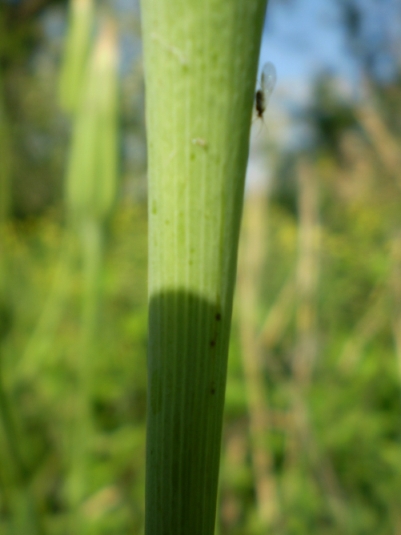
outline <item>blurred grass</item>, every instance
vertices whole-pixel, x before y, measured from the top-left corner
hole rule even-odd
[[[401,481],[400,410],[400,385],[390,323],[391,307],[365,293],[366,281],[381,283],[389,263],[385,242],[372,252],[372,242],[366,237],[361,244],[360,234],[345,227],[340,231],[330,221],[323,229],[318,322],[319,349],[306,399],[315,452],[301,450],[296,464],[288,464],[288,447],[297,429],[292,418],[292,357],[296,342],[295,316],[284,324],[268,346],[261,337],[260,376],[267,390],[265,409],[269,423],[261,446],[271,456],[271,476],[277,488],[277,509],[276,532],[286,534],[347,532],[392,534],[399,519],[397,502]],[[147,228],[145,207],[124,203],[113,217],[105,246],[105,268],[100,282],[103,299],[97,334],[97,357],[93,362],[93,386],[91,393],[93,440],[90,455],[88,496],[81,508],[95,533],[141,533],[143,528],[143,505],[146,387],[146,280]],[[64,533],[69,504],[62,492],[66,475],[65,434],[71,423],[75,382],[73,340],[79,336],[82,281],[78,262],[71,262],[70,289],[50,352],[33,377],[20,373],[19,360],[49,290],[49,283],[57,272],[59,249],[64,230],[54,214],[22,224],[12,223],[7,226],[6,239],[11,268],[9,285],[15,308],[12,330],[3,343],[5,385],[26,435],[32,474],[32,486],[49,535]],[[230,355],[222,465],[219,520],[221,534],[262,534],[255,498],[255,476],[252,465],[251,414],[247,399],[239,333],[241,301],[237,301]],[[273,201],[270,205],[269,225],[266,229],[270,252],[261,264],[261,288],[257,296],[255,328],[262,330],[266,316],[293,274],[292,263],[297,251],[297,221]],[[356,312],[343,319],[343,309],[368,310],[372,303],[388,317],[375,336],[366,342],[352,368],[344,369],[339,358],[343,345],[360,333]],[[355,246],[365,259],[354,272]],[[8,533],[5,503],[2,499],[2,531]],[[383,221],[377,218],[371,239],[375,241]],[[245,216],[257,209],[249,196]],[[348,295],[337,288],[352,286]],[[71,247],[78,254],[78,243]],[[333,318],[337,318],[334,336]]]
[[[401,221],[398,156],[399,136],[387,130],[383,117],[373,105],[366,103],[353,109],[358,125],[341,131],[336,151],[312,151],[305,164],[305,155],[298,156],[287,185],[276,167],[277,178],[269,196],[249,195],[246,200],[228,373],[218,517],[218,535],[302,535],[307,534],[398,535],[401,531],[400,493],[401,485],[401,344],[400,235]],[[82,244],[62,220],[59,206],[39,215],[16,218],[2,211],[0,235],[1,264],[7,264],[1,275],[0,332],[1,395],[8,414],[3,411],[0,429],[0,535],[43,533],[47,535],[76,535],[68,524],[72,509],[66,486],[70,471],[71,430],[76,419],[77,349],[82,332]],[[87,397],[91,438],[87,447],[86,492],[79,510],[93,535],[142,535],[144,515],[147,315],[147,208],[130,199],[127,187],[107,225],[103,227],[103,268],[99,270],[98,291],[102,298],[94,331],[96,358],[91,359],[91,385]],[[313,337],[313,358],[301,388],[294,361],[307,335]],[[20,90],[31,103],[29,121],[43,114],[32,93],[31,79],[25,72]],[[316,251],[300,236],[309,222],[319,226],[320,241]],[[38,184],[31,161],[20,150],[17,163],[23,176]],[[303,176],[315,190],[305,196],[302,210],[302,187],[296,176],[303,164]],[[301,284],[303,263],[309,257],[313,281],[307,288]],[[300,310],[310,307],[313,320],[303,332]],[[49,85],[42,80],[41,97],[48,104]],[[19,187],[30,198],[38,195],[35,188]],[[4,139],[4,121],[0,126],[0,144]],[[287,161],[287,154],[277,154],[274,159]],[[0,176],[8,170],[2,158]],[[4,432],[7,418],[12,432]],[[46,163],[51,176],[54,163]],[[308,201],[316,204],[308,213]]]
[[[144,208],[123,208],[113,222],[111,232],[116,238],[107,252],[105,273],[100,283],[107,305],[99,315],[98,357],[93,361],[93,385],[90,402],[94,435],[88,478],[90,496],[83,505],[84,514],[93,522],[111,526],[122,522],[140,529],[142,508],[141,499],[144,480],[144,431],[146,384],[145,358],[147,318],[146,301],[146,213]],[[22,353],[49,289],[48,281],[54,277],[57,266],[59,246],[66,231],[50,217],[29,225],[10,227],[7,234],[11,268],[10,287],[20,290],[14,297],[19,305],[16,310],[13,330],[3,346],[6,386],[29,442],[27,446],[33,459],[32,480],[51,533],[58,533],[57,529],[65,524],[68,510],[63,488],[68,469],[65,446],[66,434],[76,416],[73,412],[76,383],[75,366],[75,345],[70,342],[80,336],[80,303],[83,282],[78,263],[71,263],[71,288],[47,359],[42,359],[35,375],[20,373],[19,363],[15,356]],[[80,251],[75,242],[75,259]],[[132,464],[132,454],[137,455],[137,462]],[[132,229],[127,240],[127,227]]]

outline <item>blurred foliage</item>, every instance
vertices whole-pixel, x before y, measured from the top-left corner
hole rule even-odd
[[[97,525],[102,520],[102,527],[98,533],[128,533],[139,530],[142,519],[143,466],[146,375],[146,212],[143,208],[122,207],[109,230],[113,238],[107,253],[105,273],[101,285],[107,305],[100,314],[98,351],[93,362],[93,381],[90,395],[95,433],[90,445],[91,463],[89,471],[90,495],[83,506],[86,515]],[[14,357],[23,354],[36,321],[48,296],[48,283],[56,275],[59,247],[64,231],[51,215],[34,222],[12,226],[6,235],[12,276],[9,281],[16,307],[13,329],[2,343],[2,353],[4,384],[27,442],[24,447],[34,492],[38,495],[40,509],[44,515],[49,533],[63,533],[67,513],[63,482],[66,476],[66,462],[74,404],[76,373],[75,357],[80,330],[80,296],[83,282],[78,262],[71,262],[70,291],[49,352],[44,355],[36,353],[37,362],[25,362]],[[1,494],[2,532],[9,533],[6,529],[9,509],[5,495]],[[79,243],[73,245],[74,257],[79,258]],[[116,531],[118,526],[123,526],[122,531]]]
[[[13,215],[22,218],[39,215],[50,207],[59,206],[62,201],[64,189],[63,179],[68,151],[71,125],[60,108],[58,101],[58,92],[61,61],[64,55],[64,37],[66,33],[68,17],[68,3],[55,0],[17,0],[8,2],[0,1],[0,65],[5,107],[10,125],[9,134],[9,143],[14,154],[11,190]],[[105,14],[113,12],[117,20],[119,38],[123,45],[123,53],[120,59],[119,72],[121,79],[121,110],[120,129],[122,138],[120,168],[126,192],[129,196],[143,201],[146,194],[145,177],[146,151],[145,146],[142,65],[140,59],[141,46],[139,24],[138,2],[131,2],[129,6],[122,5],[115,9],[114,1],[105,1],[92,19],[96,30]]]
[[[400,494],[401,484],[401,350],[400,233],[401,229],[399,153],[401,138],[401,76],[380,84],[366,68],[367,100],[348,103],[338,97],[333,81],[326,76],[316,81],[313,104],[298,117],[313,132],[301,150],[276,153],[275,180],[266,203],[268,217],[262,220],[265,235],[254,314],[256,338],[260,345],[259,374],[264,390],[265,432],[260,445],[270,460],[270,469],[263,475],[275,491],[276,509],[272,532],[278,535],[318,534],[391,535],[401,530]],[[75,237],[67,237],[61,211],[65,157],[71,128],[56,105],[61,39],[45,29],[65,19],[66,5],[55,2],[0,3],[0,30],[1,78],[11,158],[12,195],[11,216],[1,223],[0,346],[0,534],[42,533],[48,535],[67,535],[70,512],[66,486],[76,392],[83,281],[80,246]],[[146,159],[141,69],[138,56],[137,17],[119,7],[119,32],[129,54],[120,67],[122,80],[121,159],[122,187],[117,209],[108,226],[100,285],[102,296],[89,395],[92,424],[88,489],[81,510],[95,535],[143,534],[143,506],[146,393],[147,296],[146,289],[147,250],[144,172]],[[241,338],[241,301],[236,300],[227,388],[218,521],[220,535],[265,535],[260,521],[251,406],[248,399],[249,381],[244,372],[244,358],[252,358]],[[300,310],[299,278],[301,251],[300,162],[306,161],[317,191],[319,216],[313,221],[320,234],[316,260],[319,268],[308,302],[317,319],[309,332],[317,349],[308,381],[300,386],[294,364],[300,345]],[[285,318],[265,338],[270,311]],[[359,29],[355,13],[349,13],[351,36]],[[249,213],[258,209],[249,196]],[[279,297],[286,287],[291,298]],[[10,427],[15,436],[10,444]]]

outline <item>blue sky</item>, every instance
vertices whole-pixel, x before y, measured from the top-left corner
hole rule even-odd
[[[294,104],[299,108],[307,105],[311,97],[313,77],[322,72],[329,73],[340,81],[347,96],[352,97],[357,86],[358,72],[348,50],[337,0],[296,0],[292,1],[270,0],[268,7],[260,57],[260,69],[266,61],[270,61],[275,65],[277,73],[277,85],[270,100],[265,116],[265,127],[260,128],[258,124],[254,127],[252,139],[255,149],[251,153],[247,176],[247,185],[249,189],[266,187],[270,173],[265,150],[259,151],[257,145],[262,147],[266,136],[282,147],[296,146],[300,139],[305,139],[306,133],[301,125],[293,121],[291,109]]]
[[[347,82],[351,86],[356,87],[359,77],[358,64],[352,59],[344,30],[339,0],[269,0],[261,54],[261,64],[271,60],[276,66],[278,77],[278,83],[290,80],[297,80],[301,83],[307,83],[317,73],[324,71]],[[353,0],[363,8],[363,33],[369,40],[371,48],[377,50],[384,41],[391,44],[389,49],[393,48],[393,54],[380,54],[377,75],[390,80],[397,68],[393,58],[401,58],[398,50],[401,46],[401,0]]]
[[[268,8],[260,58],[261,65],[267,61],[271,61],[275,64],[278,75],[278,85],[294,80],[303,85],[309,83],[313,76],[322,71],[329,72],[333,75],[348,80],[351,85],[355,83],[357,75],[355,67],[347,48],[337,3],[332,0],[305,0],[287,3],[280,0],[270,0]]]

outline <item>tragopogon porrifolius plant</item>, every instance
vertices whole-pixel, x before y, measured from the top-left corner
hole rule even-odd
[[[255,84],[261,37],[267,0],[142,0],[149,172],[149,343],[148,370],[149,374],[146,485],[146,535],[212,535],[214,531],[219,460],[229,335],[236,268],[237,249]]]

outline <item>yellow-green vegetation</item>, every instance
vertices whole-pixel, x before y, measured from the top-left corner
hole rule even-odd
[[[261,335],[268,314],[293,275],[297,256],[297,219],[276,200],[269,201],[269,218],[263,222],[270,248],[260,267],[261,284],[254,312],[261,350],[260,375],[264,389],[264,415],[268,422],[263,435],[262,449],[270,458],[269,482],[276,490],[276,534],[317,533],[392,533],[398,517],[398,490],[401,480],[399,434],[400,408],[399,399],[400,385],[393,339],[391,302],[394,298],[390,276],[392,268],[385,203],[370,194],[357,207],[352,199],[345,203],[337,182],[320,183],[321,196],[329,196],[331,208],[341,202],[341,210],[326,210],[322,227],[318,316],[319,351],[310,385],[305,395],[312,430],[305,444],[299,438],[292,411],[292,392],[296,384],[291,362],[296,340],[293,300],[289,300],[289,321],[265,338],[265,346]],[[91,395],[93,439],[88,474],[89,486],[81,509],[97,534],[143,533],[144,516],[147,310],[146,273],[147,268],[146,207],[121,204],[112,222],[101,284],[103,294],[93,371]],[[62,533],[70,511],[63,492],[66,470],[65,434],[70,428],[74,404],[75,344],[80,332],[81,275],[76,264],[71,274],[71,288],[48,360],[42,363],[38,374],[26,381],[18,372],[18,362],[48,293],[48,283],[56,273],[62,230],[57,220],[50,216],[24,224],[9,225],[6,239],[11,265],[10,287],[14,308],[12,330],[1,343],[7,391],[26,436],[32,490],[38,501],[49,535]],[[242,301],[236,302],[229,360],[218,523],[221,534],[263,534],[255,492],[256,485],[250,429],[251,417],[243,366],[244,347],[240,337]],[[2,490],[2,530],[6,533],[12,517],[6,495]],[[373,319],[365,333],[359,328],[367,314]],[[364,222],[379,211],[383,215],[367,226]],[[247,204],[246,213],[253,213],[255,205]],[[376,299],[375,292],[382,292],[382,300]],[[339,171],[332,162],[330,172]],[[347,345],[350,356],[343,356]],[[316,164],[314,173],[323,169]]]
[[[174,0],[164,12],[161,0],[151,0],[152,12],[144,14],[148,102],[150,204],[138,194],[145,169],[137,163],[143,153],[140,121],[142,77],[125,85],[120,94],[123,117],[117,129],[117,80],[114,25],[103,26],[91,15],[75,35],[87,53],[71,69],[76,100],[66,124],[55,104],[58,70],[32,52],[25,18],[12,3],[0,3],[1,36],[0,192],[7,191],[0,203],[0,535],[132,535],[176,533],[210,535],[213,531],[218,459],[221,463],[215,533],[222,535],[393,535],[400,531],[401,445],[401,222],[399,176],[399,81],[390,82],[387,93],[372,81],[376,102],[339,104],[329,83],[318,85],[309,117],[316,137],[305,150],[261,146],[273,178],[268,194],[250,189],[245,197],[232,330],[228,340],[235,259],[258,48],[262,22],[254,3],[211,1],[186,3]],[[229,351],[221,451],[219,447],[227,350]],[[276,133],[268,115],[259,140]],[[62,188],[63,158],[67,161],[67,181]],[[244,40],[251,27],[256,41]],[[119,173],[124,187],[117,194]],[[14,23],[21,31],[7,32]],[[151,437],[146,448],[146,426]]]
[[[142,509],[144,470],[146,371],[145,367],[147,318],[146,299],[146,209],[139,207],[122,206],[110,226],[114,244],[108,248],[100,287],[105,300],[98,316],[96,354],[91,363],[91,390],[83,393],[90,406],[91,443],[82,443],[82,455],[86,455],[85,478],[85,494],[79,509],[85,523],[96,533],[120,533],[140,532],[143,520]],[[2,344],[3,375],[8,397],[25,439],[21,444],[27,464],[26,486],[37,500],[46,529],[43,533],[74,533],[75,522],[69,529],[71,512],[70,494],[66,494],[65,483],[70,479],[71,461],[71,439],[78,418],[86,416],[77,410],[77,353],[82,335],[81,302],[85,287],[79,262],[70,263],[70,287],[51,347],[44,360],[42,353],[34,374],[20,374],[16,355],[22,355],[49,291],[49,281],[53,280],[59,268],[59,248],[65,232],[58,221],[45,217],[37,222],[8,228],[6,245],[10,254],[11,277],[9,282],[12,293],[14,309],[13,328]],[[12,533],[13,511],[7,489],[3,485],[1,495],[2,510],[1,533]],[[72,254],[76,260],[80,255],[79,243],[72,246]],[[2,484],[5,469],[10,467],[2,464]],[[114,340],[115,335],[119,339],[118,348]],[[2,447],[2,460],[7,451]]]

